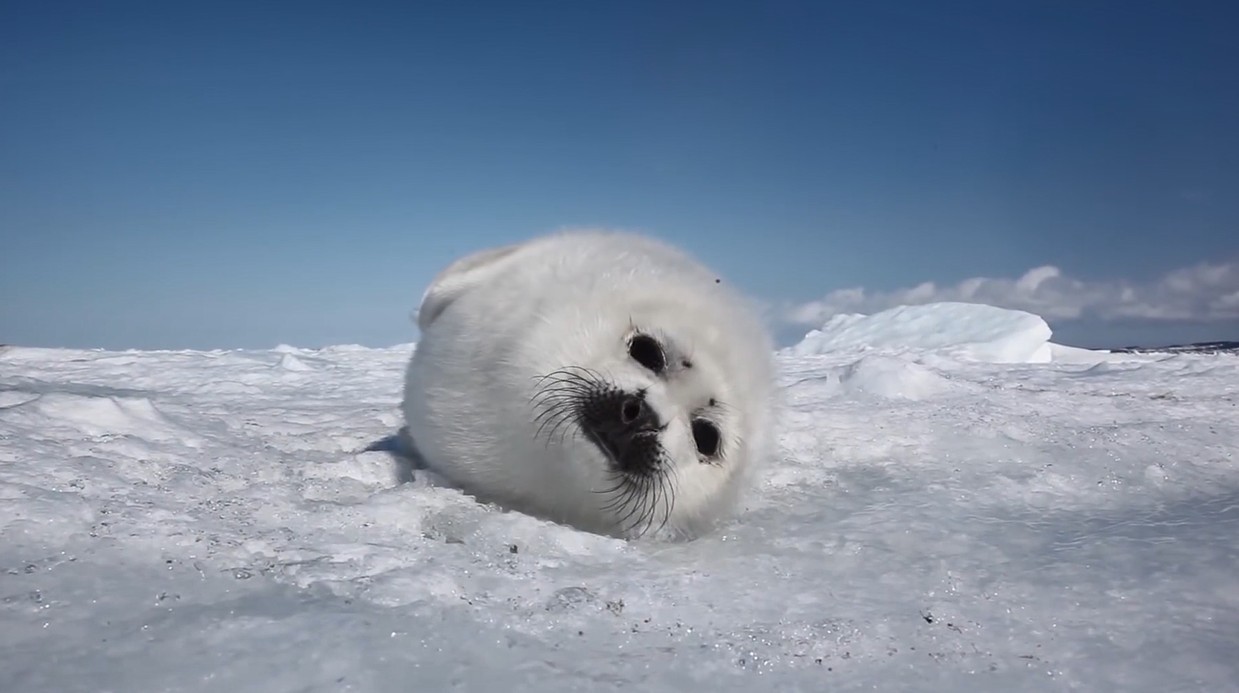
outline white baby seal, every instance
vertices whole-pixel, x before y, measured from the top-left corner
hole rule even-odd
[[[455,261],[431,281],[416,317],[421,335],[407,369],[402,410],[412,443],[428,467],[480,500],[593,532],[622,537],[692,538],[732,511],[752,467],[764,457],[772,438],[773,347],[764,326],[742,298],[689,256],[657,240],[629,233],[583,230],[557,233],[510,246],[488,249]]]

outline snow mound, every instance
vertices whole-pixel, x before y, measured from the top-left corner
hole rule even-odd
[[[1041,317],[1030,313],[980,304],[943,302],[914,306],[901,306],[871,315],[850,314],[833,316],[821,329],[810,331],[802,341],[785,351],[790,356],[809,356],[861,350],[873,350],[898,352],[921,351],[941,352],[962,360],[995,363],[1046,363],[1052,361],[1051,329]]]
[[[312,371],[313,368],[300,359],[290,353],[284,353],[279,362],[278,366],[284,370],[296,372],[303,372]]]
[[[34,421],[41,421],[44,428],[53,428],[60,434],[78,435],[93,438],[120,436],[130,436],[149,440],[189,442],[197,436],[187,436],[147,398],[137,397],[83,395],[71,392],[47,392],[11,408],[13,410],[30,410],[28,418]]]
[[[815,378],[807,382],[794,384],[788,390],[793,397],[806,389],[828,397],[848,397],[852,398],[871,397],[915,401],[924,400],[953,390],[953,383],[925,366],[903,358],[877,355],[872,355],[826,370],[822,377]]]

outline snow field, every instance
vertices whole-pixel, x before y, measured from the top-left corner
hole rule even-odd
[[[1037,316],[939,305],[835,321],[778,355],[783,397],[778,449],[738,518],[713,534],[687,544],[625,543],[483,506],[382,450],[365,450],[398,429],[401,372],[412,347],[188,352],[110,352],[7,348],[0,352],[0,644],[0,690],[500,690],[684,690],[706,686],[722,690],[1239,690],[1239,408],[1239,359],[1225,356],[1097,354],[1057,347]]]

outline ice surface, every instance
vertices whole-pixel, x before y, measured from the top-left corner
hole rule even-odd
[[[830,353],[858,349],[944,352],[961,359],[988,362],[1047,362],[1051,360],[1050,328],[1041,317],[1025,312],[979,304],[942,302],[929,304],[896,307],[872,315],[846,314],[833,316],[820,330],[813,330],[798,344],[790,348],[788,353],[799,356]]]
[[[483,506],[382,451],[364,451],[396,430],[402,369],[411,347],[221,352],[99,352],[8,348],[0,356],[0,691],[154,691],[662,690],[1226,691],[1239,683],[1239,357],[1194,355],[1078,358],[1066,363],[992,363],[1034,360],[1046,339],[1036,320],[971,314],[967,333],[916,334],[917,319],[942,326],[940,312],[887,316],[908,340],[866,345],[856,319],[813,348],[779,355],[784,400],[777,453],[739,517],[718,532],[687,544],[624,543]]]

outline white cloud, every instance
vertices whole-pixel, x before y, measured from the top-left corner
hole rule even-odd
[[[1206,263],[1171,271],[1155,281],[1143,284],[1123,281],[1088,281],[1065,276],[1059,268],[1047,265],[1034,268],[1016,278],[974,277],[946,287],[928,281],[912,288],[873,292],[857,287],[836,290],[818,300],[787,307],[782,313],[786,321],[803,325],[820,325],[833,315],[841,313],[873,313],[893,306],[948,301],[983,303],[1032,312],[1050,320],[1066,320],[1088,316],[1105,320],[1128,319],[1212,321],[1239,319],[1239,262]]]

